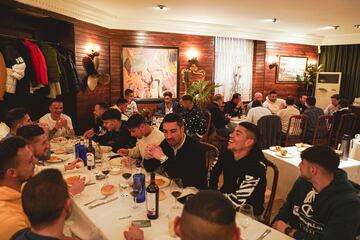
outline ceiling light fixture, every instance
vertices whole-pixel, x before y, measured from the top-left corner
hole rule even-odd
[[[274,23],[275,23],[279,20],[277,18],[273,18],[272,21]]]
[[[353,26],[355,27],[353,28],[360,29],[360,24],[357,24]]]
[[[335,26],[332,26],[334,30],[336,30],[341,26],[337,25],[333,25]]]
[[[161,4],[160,4],[156,6],[158,7],[156,8],[160,8],[158,9],[162,10],[166,9],[166,6]]]

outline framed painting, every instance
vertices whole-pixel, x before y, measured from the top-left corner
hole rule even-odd
[[[125,89],[132,89],[134,92],[135,101],[160,101],[163,97],[163,92],[170,92],[173,94],[173,98],[177,98],[179,94],[179,48],[173,47],[140,46],[139,46],[123,46],[121,50],[122,87],[124,93]]]
[[[306,71],[307,62],[308,58],[305,56],[280,56],[279,59],[279,65],[277,81],[279,83],[294,83],[298,82],[297,77],[298,76],[300,76],[301,81],[305,81],[303,76],[305,69]]]

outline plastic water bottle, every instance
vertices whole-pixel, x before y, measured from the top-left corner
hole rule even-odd
[[[141,168],[137,167],[137,173],[133,175],[134,186],[139,183],[142,186],[141,191],[136,197],[135,199],[136,203],[141,203],[145,201],[145,193],[146,189],[145,184],[145,176],[142,172],[141,174]]]

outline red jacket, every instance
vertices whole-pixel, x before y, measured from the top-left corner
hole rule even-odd
[[[44,85],[48,85],[48,79],[47,68],[45,58],[39,47],[35,44],[26,39],[24,39],[24,43],[27,48],[28,48],[30,56],[32,61],[36,79],[38,83]]]

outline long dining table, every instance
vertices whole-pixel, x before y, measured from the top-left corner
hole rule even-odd
[[[80,194],[72,197],[72,214],[66,223],[65,233],[75,235],[82,239],[90,240],[94,239],[101,240],[103,239],[114,240],[124,239],[123,232],[129,228],[133,220],[146,220],[146,202],[137,204],[137,208],[133,208],[134,204],[133,199],[129,193],[130,189],[121,190],[119,183],[123,182],[121,175],[109,175],[107,179],[101,180],[96,180],[95,176],[101,170],[98,164],[95,170],[90,171],[85,167],[64,172],[63,175],[65,180],[68,176],[79,175],[86,178],[86,185],[84,191]],[[169,213],[173,211],[175,200],[171,195],[169,187],[168,186],[161,189],[165,192],[166,196],[164,200],[159,202],[159,217],[155,220],[151,220],[151,227],[143,228],[145,239],[155,239],[159,240],[166,239],[179,239],[169,236]],[[272,230],[263,240],[286,240],[292,238],[255,220],[251,220],[250,226],[242,230],[242,237],[249,240],[256,240],[268,229]],[[101,197],[101,187],[106,183],[113,184],[118,190],[103,201],[110,200],[114,200],[100,206],[91,209],[84,204],[90,201]],[[74,160],[74,154],[60,155],[65,161],[58,163],[45,163],[50,167],[61,168],[61,166]],[[182,195],[196,192],[196,188],[185,188]],[[177,214],[181,215],[182,204],[178,204],[179,208]],[[241,218],[241,214],[237,213],[237,222]],[[149,174],[143,171],[148,179]]]

